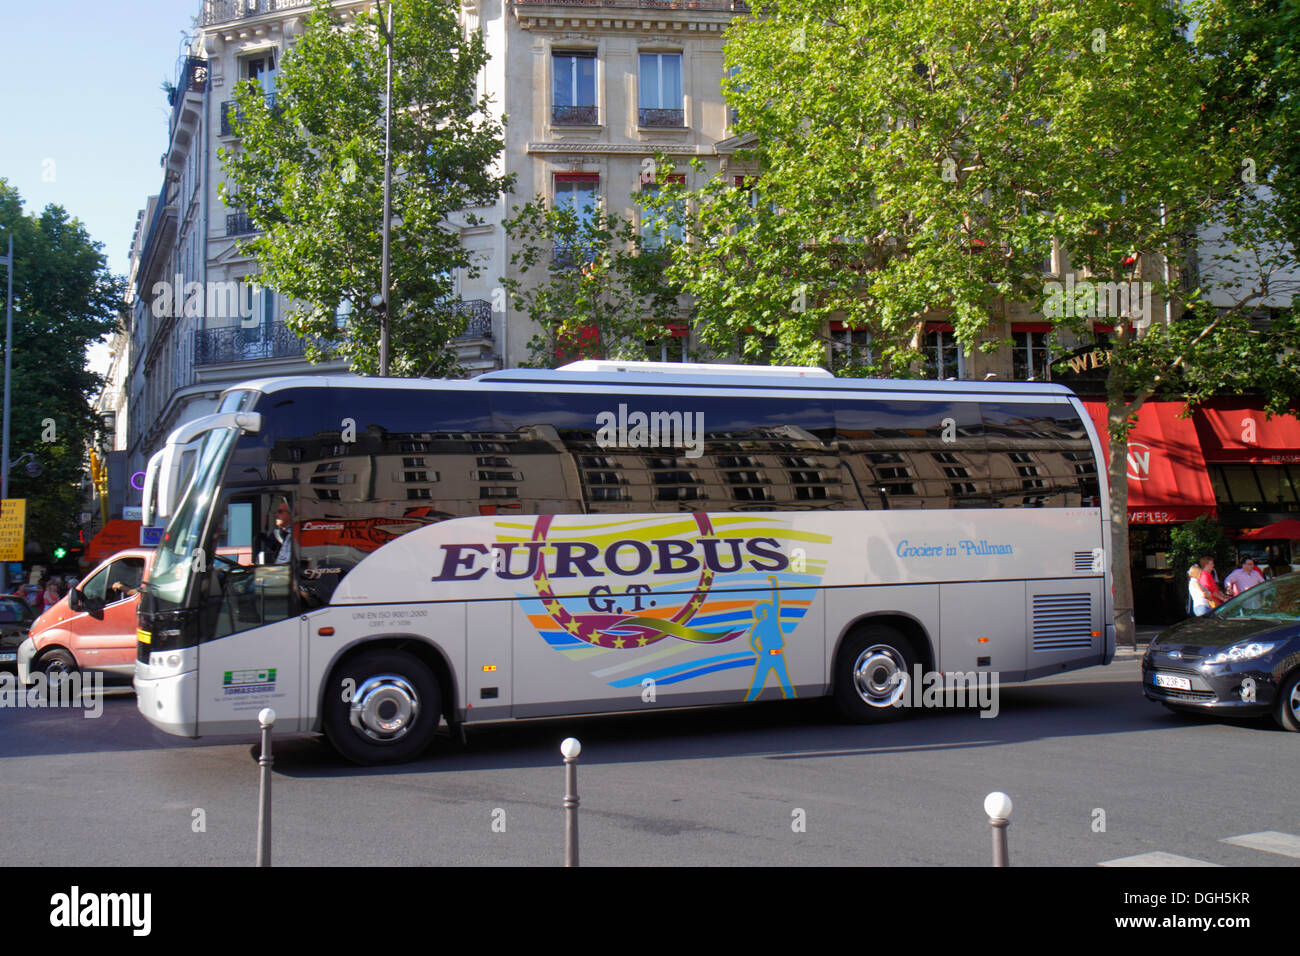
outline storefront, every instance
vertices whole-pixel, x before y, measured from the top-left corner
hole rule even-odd
[[[1217,507],[1215,493],[1205,465],[1194,421],[1180,416],[1184,409],[1184,403],[1149,401],[1142,406],[1130,435],[1127,454],[1129,549],[1136,621],[1140,624],[1165,624],[1184,616],[1185,575],[1168,566],[1167,555],[1170,548],[1170,528],[1203,515],[1216,515]],[[1083,401],[1106,447],[1107,412],[1105,402]]]

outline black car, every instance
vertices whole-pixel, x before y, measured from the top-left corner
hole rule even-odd
[[[1284,729],[1300,732],[1300,573],[1285,575],[1252,588],[1205,616],[1189,619],[1166,630],[1151,642],[1142,661],[1143,690],[1147,698],[1174,709],[1244,716],[1270,712]]]
[[[28,635],[29,628],[36,617],[35,613],[20,596],[0,594],[0,670],[16,669],[17,648]]]

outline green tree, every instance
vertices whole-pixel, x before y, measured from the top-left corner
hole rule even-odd
[[[1206,555],[1215,558],[1217,572],[1221,582],[1233,568],[1231,543],[1223,529],[1213,517],[1203,515],[1183,525],[1170,529],[1171,547],[1169,554],[1169,563],[1174,572],[1175,581],[1182,584],[1189,568]]]
[[[658,345],[671,336],[669,323],[682,317],[677,290],[662,278],[669,256],[669,241],[655,235],[648,241],[628,218],[594,209],[583,215],[563,204],[548,209],[540,196],[515,210],[505,229],[518,246],[510,260],[521,276],[537,275],[541,278],[530,282],[517,278],[501,279],[514,307],[528,315],[539,329],[529,344],[533,367],[551,367],[576,358],[603,358],[629,360],[658,358]]]
[[[101,244],[92,240],[83,225],[58,205],[49,205],[39,214],[25,214],[19,192],[0,178],[0,247],[13,237],[14,281],[10,459],[32,452],[44,471],[37,479],[28,476],[23,464],[10,470],[9,497],[27,499],[26,540],[40,543],[46,554],[75,532],[86,452],[96,425],[91,402],[103,379],[86,368],[86,348],[116,328],[124,281],[109,272]]]
[[[975,0],[958,5],[932,0],[773,0],[759,16],[735,21],[727,34],[725,95],[737,114],[736,133],[754,144],[737,158],[758,171],[757,200],[716,179],[685,198],[694,212],[686,221],[691,240],[678,248],[668,275],[697,298],[700,337],[724,347],[738,340],[755,352],[766,339],[782,364],[822,364],[828,319],[872,334],[873,372],[900,377],[918,374],[925,321],[951,321],[963,349],[1000,350],[1010,305],[1046,310],[1057,328],[1088,339],[1096,317],[1115,327],[1107,382],[1115,621],[1121,643],[1134,641],[1128,555],[1126,449],[1131,421],[1153,395],[1178,394],[1195,403],[1219,388],[1242,388],[1268,374],[1275,410],[1298,392],[1295,360],[1278,361],[1281,349],[1298,344],[1291,318],[1260,329],[1248,316],[1259,296],[1245,292],[1234,309],[1214,310],[1203,290],[1169,320],[1150,305],[1176,294],[1189,240],[1199,226],[1229,211],[1234,239],[1268,226],[1241,179],[1242,160],[1261,148],[1254,125],[1206,140],[1215,60],[1188,41],[1188,16],[1174,0],[1094,0],[1060,5],[1028,0]],[[1044,266],[1056,241],[1097,284],[1052,316]],[[1145,308],[1118,309],[1119,282],[1151,282]]]
[[[290,324],[300,335],[312,336],[311,357],[333,354],[348,358],[357,372],[372,373],[378,368],[380,312],[369,304],[382,285],[381,256],[384,154],[385,45],[381,10],[362,12],[346,26],[325,2],[319,2],[304,33],[283,57],[273,103],[255,83],[236,87],[238,145],[221,153],[227,176],[221,195],[228,206],[244,210],[260,233],[240,245],[259,262],[262,282],[295,300]],[[456,371],[455,356],[447,344],[465,329],[465,317],[452,300],[454,269],[472,277],[479,271],[461,242],[460,227],[479,223],[473,207],[493,204],[509,183],[495,169],[502,147],[502,128],[488,117],[486,98],[477,94],[477,80],[488,58],[481,34],[463,32],[457,21],[458,5],[447,0],[394,0],[392,132],[391,369],[395,375],[444,374]]]

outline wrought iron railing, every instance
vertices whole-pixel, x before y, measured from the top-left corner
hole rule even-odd
[[[566,270],[589,264],[594,261],[596,251],[594,246],[575,243],[556,243],[552,249],[551,269]]]
[[[203,26],[260,16],[285,10],[309,7],[313,5],[312,0],[204,0],[200,21]]]
[[[684,126],[684,109],[640,108],[638,122],[642,127],[680,128]]]
[[[236,100],[222,101],[220,112],[221,119],[220,123],[221,135],[226,136],[234,135],[234,128],[243,116]],[[276,108],[276,96],[275,91],[263,94],[267,107],[274,112]]]
[[[477,339],[481,338],[488,339],[493,339],[492,310],[491,305],[487,300],[461,300],[451,304],[451,312],[467,315],[467,327],[456,339],[460,340]]]
[[[245,211],[237,211],[226,215],[226,236],[246,235],[258,231]]]
[[[552,106],[552,125],[598,125],[598,108],[594,105],[588,106]]]
[[[281,320],[270,324],[260,323],[250,327],[237,326],[196,331],[194,343],[194,365],[224,364],[255,360],[303,357],[305,353],[305,340],[292,330]]]
[[[667,10],[694,10],[718,12],[747,12],[750,6],[742,0],[513,0],[517,6],[551,5],[558,6],[586,6]]]

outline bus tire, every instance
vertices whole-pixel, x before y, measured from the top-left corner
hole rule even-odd
[[[413,760],[425,751],[432,741],[441,719],[441,700],[437,681],[427,666],[412,655],[400,651],[382,650],[359,654],[336,669],[326,691],[323,725],[330,743],[344,758],[361,765],[393,764]]]
[[[1280,685],[1273,715],[1279,726],[1288,731],[1300,732],[1300,667],[1286,677]]]
[[[855,630],[843,642],[836,660],[833,684],[836,710],[842,718],[854,723],[870,723],[896,720],[902,716],[912,694],[911,684],[916,655],[909,641],[895,629],[882,625],[866,625]]]

